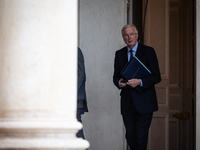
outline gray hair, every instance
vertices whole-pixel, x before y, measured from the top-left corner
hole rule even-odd
[[[131,24],[126,24],[128,25],[123,26],[121,30],[122,37],[123,36],[124,32],[125,29],[130,27],[134,27],[135,33],[138,33],[138,31],[135,25]]]

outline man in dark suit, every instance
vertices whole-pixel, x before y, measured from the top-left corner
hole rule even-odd
[[[88,112],[86,96],[85,87],[86,76],[85,73],[84,58],[82,52],[80,48],[78,48],[78,87],[77,104],[77,120],[82,123],[81,115],[85,112]],[[78,131],[77,136],[78,137],[83,137],[81,138],[85,139],[83,132],[83,129],[82,129]]]
[[[148,138],[148,133],[150,126],[153,114],[153,112],[158,110],[157,100],[155,88],[155,84],[161,81],[161,79],[157,57],[155,52],[153,48],[138,43],[138,33],[137,28],[133,25],[128,24],[123,27],[121,31],[122,32],[122,36],[127,46],[115,52],[115,56],[114,69],[113,81],[116,87],[121,90],[121,112],[123,120],[126,130],[126,138],[129,146],[131,150],[146,150]],[[124,80],[120,73],[129,60],[135,56],[151,71],[151,75],[147,77],[139,79],[132,79],[127,82],[123,82]],[[142,92],[138,92],[134,87],[139,87]]]

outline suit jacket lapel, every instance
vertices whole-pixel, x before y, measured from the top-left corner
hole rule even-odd
[[[139,42],[138,44],[138,47],[136,53],[136,55],[135,56],[140,60],[142,56],[142,52],[143,54],[142,50],[142,46]]]
[[[124,65],[126,65],[128,62],[127,49],[127,47],[125,47],[124,46],[123,51],[122,55],[124,56],[122,56]]]

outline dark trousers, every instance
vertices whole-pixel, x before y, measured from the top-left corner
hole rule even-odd
[[[77,120],[82,123],[81,114],[82,109],[79,109],[78,107],[77,112]],[[77,137],[81,137],[81,138],[85,139],[83,131],[83,129],[81,129],[81,131],[80,129],[76,135]]]
[[[130,104],[130,106],[128,112],[124,115],[122,115],[124,123],[126,130],[126,135],[127,142],[131,150],[146,150],[148,139],[148,133],[150,126],[152,118],[153,113],[143,114],[138,113],[132,101]]]

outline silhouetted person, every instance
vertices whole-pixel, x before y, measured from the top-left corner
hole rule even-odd
[[[82,123],[81,115],[85,112],[88,112],[86,96],[85,87],[86,76],[85,73],[84,58],[82,52],[80,48],[78,48],[78,92],[77,99],[78,97],[77,102],[77,117],[78,121]],[[78,137],[83,137],[81,138],[85,139],[83,131],[83,129],[82,129],[78,131],[77,136]]]

